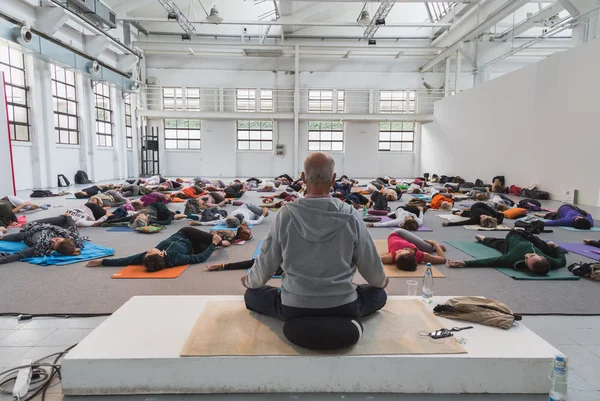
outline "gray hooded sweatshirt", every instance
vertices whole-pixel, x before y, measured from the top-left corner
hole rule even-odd
[[[261,251],[252,268],[247,274],[246,285],[250,288],[259,288],[265,285],[280,266],[284,272],[281,285],[281,299],[284,306],[318,309],[336,307],[355,301],[357,297],[356,286],[352,280],[357,269],[370,285],[381,287],[385,286],[386,277],[380,257],[360,215],[353,207],[334,198],[313,198],[311,199],[299,199],[282,207],[261,246]]]

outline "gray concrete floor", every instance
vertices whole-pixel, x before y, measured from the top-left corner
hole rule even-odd
[[[527,316],[525,325],[569,357],[569,401],[588,401],[600,399],[600,381],[597,376],[600,369],[600,317],[578,316]],[[0,317],[0,372],[17,365],[24,359],[36,360],[47,355],[59,352],[80,341],[103,321],[106,317],[80,318],[38,318],[20,323],[14,317]],[[388,400],[403,399],[420,401],[443,400],[493,401],[498,400],[535,401],[548,400],[548,395],[382,395],[360,394],[337,395],[315,394],[295,394],[293,395],[255,395],[177,396],[155,395],[144,396],[110,397],[111,401],[173,401],[199,399],[207,400],[238,399],[245,401],[264,400],[340,400],[348,401],[369,400]],[[80,398],[63,396],[60,383],[49,389],[46,400],[55,401]],[[600,207],[585,207],[596,218],[600,218]],[[0,394],[0,401],[12,400],[12,396]],[[557,207],[559,202],[548,202],[549,207]],[[27,197],[30,191],[23,191],[20,196]],[[69,187],[69,191],[74,193],[74,187]],[[100,397],[84,397],[88,400]]]

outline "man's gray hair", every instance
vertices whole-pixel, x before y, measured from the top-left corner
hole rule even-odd
[[[305,161],[304,166],[305,177],[307,182],[317,183],[322,182],[331,182],[333,178],[335,167],[335,161],[330,155],[323,153],[319,153],[324,156],[326,161],[325,163],[309,163],[313,160],[310,155]]]

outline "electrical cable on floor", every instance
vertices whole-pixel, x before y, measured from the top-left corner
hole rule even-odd
[[[12,394],[12,391],[5,390],[2,386],[15,381],[19,370],[25,368],[32,368],[32,377],[31,386],[26,397],[18,401],[29,401],[41,394],[41,400],[44,401],[47,390],[59,383],[51,384],[57,375],[60,383],[61,375],[61,366],[59,362],[61,358],[77,345],[77,343],[61,352],[54,353],[39,359],[30,365],[17,366],[0,373],[0,393],[8,394]],[[53,363],[42,363],[42,361],[54,357]],[[44,368],[49,368],[49,372]]]
[[[70,318],[83,318],[100,317],[109,316],[113,313],[63,313],[34,314],[11,312],[6,312],[4,313],[0,313],[0,317],[16,317],[19,321],[30,320],[34,318],[44,317],[63,318],[67,319]]]

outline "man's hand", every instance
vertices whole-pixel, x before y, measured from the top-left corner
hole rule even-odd
[[[241,281],[242,285],[246,288],[249,288],[246,283],[246,275],[244,275],[241,279]]]
[[[457,268],[458,267],[463,267],[465,266],[465,262],[463,261],[451,261],[450,259],[447,263],[449,267]]]
[[[213,235],[213,238],[212,243],[216,245],[218,245],[222,240],[222,238],[218,235]]]
[[[547,242],[548,245],[553,248],[557,248],[558,246],[557,244],[551,241]]]
[[[87,267],[98,267],[102,266],[102,260],[93,260],[87,263],[86,266]]]
[[[443,226],[445,227],[449,226],[449,222],[443,222],[442,225]]]

